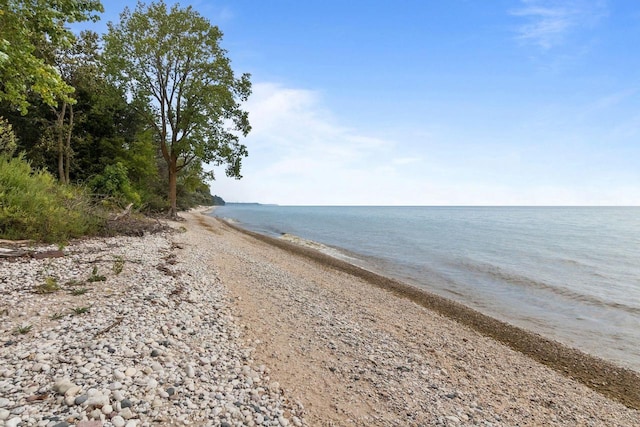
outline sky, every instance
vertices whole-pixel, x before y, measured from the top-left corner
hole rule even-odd
[[[216,0],[179,2],[183,6],[189,4],[224,32],[222,46],[227,50],[236,74],[250,72],[254,90],[246,106],[253,130],[243,141],[250,153],[243,163],[242,180],[227,179],[222,168],[215,168],[216,180],[211,183],[212,192],[231,202],[255,202],[288,205],[640,205],[640,2],[633,0],[367,0]],[[103,1],[105,12],[93,29],[104,33],[107,21],[116,21],[124,6],[135,7],[135,1]]]

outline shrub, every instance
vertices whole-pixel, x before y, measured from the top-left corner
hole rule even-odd
[[[108,196],[114,199],[120,204],[125,205],[128,203],[133,203],[135,207],[139,207],[141,202],[141,196],[133,189],[128,176],[128,170],[120,161],[115,164],[107,165],[101,174],[95,176],[89,181],[89,185],[95,193],[104,196]]]
[[[11,239],[29,239],[47,242],[63,242],[69,239],[97,232],[104,222],[103,218],[92,208],[89,197],[82,188],[59,184],[52,175],[43,170],[34,171],[22,155],[15,158],[0,155],[0,238]]]
[[[17,147],[16,138],[11,124],[4,118],[0,116],[0,155],[5,155],[11,157],[15,151]]]

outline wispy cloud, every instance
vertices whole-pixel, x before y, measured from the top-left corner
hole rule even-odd
[[[521,7],[510,12],[514,16],[520,17],[527,22],[518,27],[518,38],[526,43],[535,45],[545,50],[555,47],[564,43],[569,35],[581,29],[591,27],[606,15],[606,2],[602,0],[521,0]]]

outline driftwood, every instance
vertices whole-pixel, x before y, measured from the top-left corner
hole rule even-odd
[[[113,328],[120,324],[123,321],[124,317],[118,316],[120,317],[116,317],[115,321],[112,324],[98,332],[94,335],[94,338],[109,331]]]
[[[129,216],[131,212],[132,206],[133,208],[133,203],[130,203],[121,213],[115,216],[113,220],[116,221]]]
[[[33,243],[33,240],[14,240],[0,239],[0,244],[14,246],[24,246]]]
[[[26,255],[27,253],[26,251],[17,249],[1,248],[0,249],[0,258],[9,258],[20,257]]]

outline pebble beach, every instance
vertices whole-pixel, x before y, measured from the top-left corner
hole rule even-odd
[[[460,323],[357,277],[312,259],[258,240],[198,211],[182,214],[184,221],[171,223],[173,230],[137,237],[98,238],[73,242],[62,249],[63,256],[0,259],[0,425],[9,426],[230,426],[523,426],[527,425],[640,426],[640,411],[604,395]],[[55,253],[59,247],[33,247],[35,253]]]

